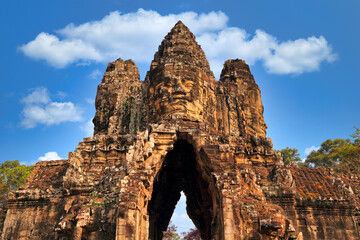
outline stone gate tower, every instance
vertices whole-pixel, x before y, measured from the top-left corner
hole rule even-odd
[[[235,239],[359,239],[359,176],[343,176],[324,169],[313,169],[284,166],[281,157],[274,152],[271,139],[267,138],[259,87],[255,82],[247,64],[242,60],[229,60],[225,62],[220,79],[216,81],[204,53],[187,27],[179,21],[161,43],[144,82],[139,80],[139,72],[133,61],[119,59],[109,64],[98,90],[96,99],[95,130],[93,137],[85,138],[69,156],[69,160],[39,162],[25,186],[10,196],[9,207],[1,239],[112,239],[159,240],[166,229],[182,190],[187,195],[187,213],[201,233],[202,239],[228,240]]]

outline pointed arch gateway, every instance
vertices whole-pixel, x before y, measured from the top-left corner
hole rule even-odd
[[[181,195],[181,191],[185,192],[186,200],[186,207],[188,215],[200,232],[203,239],[223,239],[223,224],[220,194],[217,189],[211,173],[211,166],[209,162],[197,152],[193,145],[186,140],[180,139],[174,143],[173,149],[168,152],[154,180],[151,198],[148,205],[149,227],[149,239],[154,240],[162,239],[163,233],[167,228],[177,203]]]

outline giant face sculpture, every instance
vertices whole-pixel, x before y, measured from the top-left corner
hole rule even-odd
[[[160,70],[155,72],[155,73],[151,78],[150,96],[153,101],[153,106],[152,107],[156,113],[164,119],[169,118],[176,118],[177,116],[188,119],[193,120],[199,119],[199,116],[202,115],[203,108],[200,102],[202,96],[202,92],[201,90],[203,86],[202,74],[197,69],[193,69],[189,66],[184,66],[178,63],[177,65],[166,65]]]

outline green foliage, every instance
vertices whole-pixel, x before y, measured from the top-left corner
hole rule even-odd
[[[96,201],[98,198],[99,197],[95,196],[92,198],[92,202],[91,204],[87,204],[83,206],[90,207],[97,207],[104,206],[105,204],[105,202],[104,201],[100,202],[96,202]]]
[[[355,133],[351,134],[350,137],[354,138],[354,144],[360,144],[360,129],[355,126],[354,125],[355,131]]]
[[[346,173],[355,173],[360,174],[360,128],[354,127],[356,132],[350,135],[353,139],[353,142],[349,139],[329,139],[323,142],[319,150],[311,152],[307,157],[305,163],[312,167],[321,167],[332,168],[336,171]]]
[[[2,186],[2,188],[6,188],[10,191],[16,190],[17,189],[26,182],[26,180],[31,173],[33,168],[33,166],[20,165],[17,159],[13,161],[5,161],[4,163],[0,164],[0,179]]]
[[[346,173],[353,173],[360,174],[360,128],[355,127],[355,132],[349,136],[354,139],[352,141],[349,139],[329,139],[323,142],[318,150],[313,151],[309,154],[304,162],[301,161],[300,156],[297,149],[288,147],[279,151],[281,154],[285,165],[293,162],[297,162],[298,166],[305,167],[319,167],[332,168],[336,171]]]
[[[358,143],[356,144],[350,144],[336,149],[331,155],[331,157],[337,159],[339,163],[340,164],[338,164],[334,166],[334,170],[338,171],[339,172],[347,173],[360,174],[360,144]]]
[[[199,230],[197,229],[195,229],[191,228],[188,232],[184,232],[182,233],[183,237],[184,240],[201,240],[201,235]]]
[[[127,105],[127,100],[124,100],[123,105],[123,107],[126,107]]]
[[[316,167],[332,167],[338,164],[338,159],[333,157],[332,157],[331,153],[332,155],[338,148],[351,144],[351,141],[348,139],[328,139],[321,144],[320,148],[316,151],[312,151],[307,157],[305,161],[309,166]]]
[[[349,145],[352,142],[348,139],[339,139],[331,140],[333,139],[328,139],[322,143],[320,148],[316,151],[311,152],[307,157],[306,160],[306,164],[307,162],[310,166],[319,167],[332,167],[339,163],[337,158],[334,158],[332,154],[336,153],[336,149]]]
[[[13,161],[5,161],[4,163],[0,164],[0,207],[4,207],[6,204],[7,194],[11,191],[17,190],[21,185],[25,184],[26,180],[32,172],[33,166],[20,165],[17,159]]]
[[[201,240],[201,235],[199,230],[191,228],[188,232],[183,232],[180,234],[184,236],[183,237],[182,239],[179,234],[175,231],[177,231],[177,226],[170,222],[168,227],[166,231],[164,233],[163,231],[163,236],[162,240],[181,240],[179,239],[188,240]]]
[[[284,162],[286,165],[292,162],[294,162],[301,163],[300,154],[298,153],[298,149],[294,148],[290,148],[288,147],[279,151],[280,152]]]
[[[176,231],[177,231],[177,227],[172,223],[170,222],[168,227],[166,231],[164,232],[163,233],[163,238],[161,239],[166,240],[180,240],[180,236],[179,235]]]

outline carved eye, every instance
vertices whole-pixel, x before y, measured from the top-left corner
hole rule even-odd
[[[188,81],[187,82],[185,85],[187,88],[192,88],[194,84],[192,83],[194,82]]]
[[[165,78],[163,82],[163,85],[166,87],[171,87],[171,80],[169,78]]]
[[[170,80],[169,82],[168,80],[164,82],[164,86],[167,87],[171,87]]]

